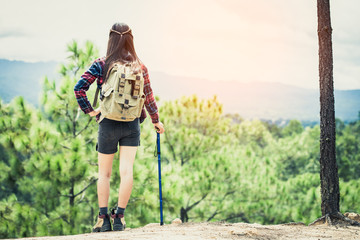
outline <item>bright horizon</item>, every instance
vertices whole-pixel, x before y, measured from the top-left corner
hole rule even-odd
[[[148,1],[108,1],[100,6],[99,2],[82,0],[74,2],[69,0],[53,2],[44,0],[5,2],[0,10],[0,44],[4,47],[0,48],[0,58],[27,61],[66,61],[66,45],[74,39],[82,46],[89,39],[100,49],[100,56],[105,54],[109,28],[115,22],[125,22],[132,28],[137,52],[150,71],[158,71],[177,76],[183,76],[213,80],[233,80],[243,82],[277,82],[307,88],[318,88],[318,54],[316,2],[309,0],[302,1],[294,0],[283,1],[279,0],[217,0],[177,1],[173,0],[165,1],[156,0]],[[354,31],[353,24],[360,21],[360,2],[355,0],[331,1],[333,36],[334,70],[334,84],[336,89],[360,89],[360,31]]]

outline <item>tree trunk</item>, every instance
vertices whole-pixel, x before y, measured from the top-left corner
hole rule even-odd
[[[333,65],[332,42],[332,31],[330,17],[330,7],[329,0],[317,0],[318,20],[319,61],[320,93],[320,126],[321,130],[320,139],[320,168],[321,190],[321,197],[322,201],[321,205],[322,215],[331,214],[335,214],[339,212],[339,202],[340,198],[339,185],[338,168],[336,163],[335,146],[335,121],[334,100],[333,77]]]
[[[72,231],[74,228],[74,221],[73,217],[74,203],[75,198],[74,193],[74,184],[72,181],[70,190],[69,192],[69,196],[71,197],[69,197],[70,213],[70,224]]]
[[[188,222],[188,218],[187,211],[185,208],[181,207],[180,214],[180,218],[183,223]]]

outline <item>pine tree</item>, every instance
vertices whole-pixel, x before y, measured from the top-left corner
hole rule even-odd
[[[90,163],[96,162],[95,145],[96,137],[96,125],[94,119],[82,113],[75,99],[73,88],[86,68],[98,55],[97,51],[92,43],[88,42],[82,50],[75,41],[68,45],[69,59],[68,64],[62,64],[60,68],[61,77],[59,85],[54,81],[51,82],[46,78],[44,83],[43,106],[45,116],[50,122],[56,126],[56,132],[52,132],[53,136],[52,140],[56,139],[55,143],[51,152],[44,154],[41,160],[47,162],[43,171],[44,180],[55,187],[57,201],[59,205],[62,218],[69,225],[68,231],[71,233],[79,232],[74,227],[80,225],[74,223],[81,220],[78,217],[80,208],[76,208],[76,204],[82,203],[86,203],[85,191],[96,183],[96,178],[93,173],[97,170],[91,168]],[[92,217],[89,217],[87,223],[91,225]],[[96,87],[96,82],[90,94],[91,95]]]
[[[318,18],[318,31],[319,53],[319,65],[320,87],[320,126],[321,130],[320,139],[320,170],[321,192],[321,204],[322,218],[316,220],[313,224],[320,222],[326,223],[330,225],[334,224],[334,220],[338,220],[351,222],[353,224],[359,224],[359,223],[345,219],[343,215],[340,212],[340,195],[338,169],[336,161],[335,144],[336,137],[335,130],[334,90],[333,85],[333,64],[332,41],[332,30],[330,16],[330,5],[329,0],[317,0]]]

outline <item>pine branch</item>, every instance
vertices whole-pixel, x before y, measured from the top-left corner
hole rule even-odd
[[[190,206],[185,209],[186,211],[190,211],[191,209],[197,205],[203,200],[207,197],[208,193],[206,193],[201,199],[194,203]]]
[[[78,193],[73,195],[73,194],[69,195],[65,195],[63,194],[59,196],[70,198],[74,198],[81,194],[94,183],[99,179],[97,178],[93,178],[95,179],[92,179],[90,183],[83,189]]]
[[[74,195],[74,198],[81,194],[89,187],[99,179],[97,178],[93,178],[95,179],[91,179],[93,180],[82,190],[78,193]]]
[[[216,210],[207,220],[207,221],[211,221],[219,212]]]
[[[72,149],[62,144],[59,145],[66,149],[70,150]]]
[[[95,138],[90,138],[89,140],[85,142],[85,146],[86,145],[93,141],[94,139]]]
[[[221,206],[221,204],[217,204],[217,209],[215,211],[207,220],[208,221],[212,220],[216,215],[222,212],[222,211],[219,210],[219,206]],[[231,191],[229,191],[225,193],[224,198],[223,196],[222,200],[217,200],[221,202],[225,201],[226,197],[235,193],[235,190]]]
[[[170,142],[168,135],[170,133],[166,132],[164,134],[166,139],[166,143],[169,145],[171,152],[173,156],[173,158],[176,162],[177,161],[174,147],[173,146]]]
[[[81,134],[84,130],[86,130],[91,122],[92,118],[89,118],[88,122],[87,122],[86,126],[77,133],[75,134],[75,138],[76,137]]]
[[[232,214],[230,215],[226,218],[221,221],[226,221],[238,218],[241,218],[243,221],[248,223],[249,221],[245,216],[245,214],[243,213],[238,213],[236,214]]]

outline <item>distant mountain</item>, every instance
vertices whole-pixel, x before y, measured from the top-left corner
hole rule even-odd
[[[234,81],[210,81],[205,79],[186,77],[174,76],[159,72],[154,72],[150,71],[150,78],[155,95],[160,96],[160,103],[165,100],[172,100],[185,95],[197,94],[201,98],[209,98],[217,94],[220,101],[224,106],[225,113],[238,113],[245,118],[256,118],[272,120],[283,119],[298,119],[304,121],[319,121],[319,91],[316,89],[307,89],[279,83],[259,82],[246,83]],[[41,81],[45,75],[55,80],[57,76],[57,62],[44,62],[30,63],[19,61],[12,61],[0,59],[0,84],[1,82],[0,96],[5,102],[9,102],[14,96],[21,95],[32,104],[37,105],[41,90]],[[360,90],[335,90],[335,101],[336,117],[346,121],[357,120],[360,109]]]
[[[265,82],[254,82],[248,83],[233,81],[211,81],[203,79],[173,76],[159,72],[150,72],[150,77],[155,94],[159,95],[161,99],[175,99],[183,95],[190,95],[196,93],[199,97],[208,98],[216,94],[221,103],[223,103],[225,112],[230,113],[238,113],[245,118],[255,118],[271,120],[286,119],[296,119],[304,121],[319,121],[320,102],[318,89],[307,89],[281,83]],[[335,90],[335,111],[336,117],[346,121],[352,121],[358,119],[360,108],[360,90]]]
[[[57,64],[56,62],[41,62],[31,63],[20,61],[11,61],[4,59],[0,59],[0,84],[1,82],[0,96],[3,101],[8,102],[16,96],[22,95],[28,101],[37,106],[39,102],[38,98],[39,98],[42,87],[41,84],[43,79],[45,75],[52,79],[57,76],[56,70]]]

